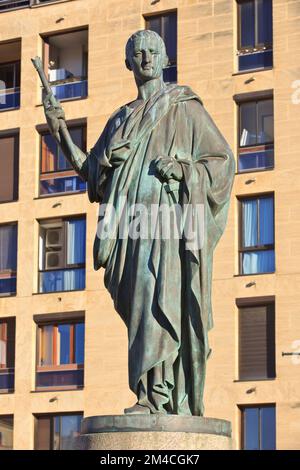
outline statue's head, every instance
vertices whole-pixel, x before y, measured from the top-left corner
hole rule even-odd
[[[140,30],[132,35],[127,42],[126,47],[126,60],[125,62],[128,69],[133,72],[137,80],[143,82],[158,78],[162,75],[162,69],[168,65],[168,58],[166,52],[165,44],[163,40],[156,32],[149,30]]]

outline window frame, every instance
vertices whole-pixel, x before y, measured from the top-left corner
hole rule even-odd
[[[3,279],[16,278],[16,291],[14,292],[9,293],[9,292],[4,293],[0,293],[0,298],[5,297],[9,297],[16,296],[17,292],[17,282],[18,262],[18,222],[10,222],[6,223],[1,223],[0,225],[0,229],[1,231],[1,227],[10,226],[15,226],[16,228],[16,268],[15,270],[11,268],[9,269],[1,270],[0,268],[0,279]]]
[[[238,51],[241,53],[246,52],[246,50],[254,52],[254,49],[261,50],[273,50],[273,43],[262,43],[258,42],[258,0],[237,0],[237,12],[238,18],[237,25]],[[241,45],[242,41],[240,40],[242,39],[241,34],[242,34],[241,19],[242,15],[241,14],[242,3],[250,2],[254,4],[254,42],[255,42],[254,46],[250,45],[246,46]],[[273,38],[273,30],[272,32],[272,40]]]
[[[35,425],[34,428],[34,450],[39,450],[37,449],[38,441],[38,419],[49,419],[49,429],[50,433],[49,446],[50,448],[46,450],[54,450],[55,428],[55,418],[59,418],[59,431],[60,429],[59,438],[59,449],[56,450],[62,450],[60,445],[61,443],[62,417],[69,416],[81,416],[81,421],[84,417],[84,413],[75,411],[74,412],[56,413],[34,414]]]
[[[37,386],[37,375],[42,373],[84,370],[85,364],[85,357],[83,363],[71,362],[64,364],[58,364],[58,356],[57,352],[58,338],[58,326],[66,324],[72,326],[71,330],[69,347],[70,351],[70,362],[72,357],[75,361],[76,353],[76,341],[75,337],[76,333],[75,329],[75,325],[80,324],[84,324],[84,346],[85,344],[85,316],[80,316],[75,318],[67,318],[56,320],[38,320],[36,324],[36,360],[35,383],[36,381],[35,389],[36,391],[71,390],[81,390],[85,387],[83,382],[82,385],[73,384],[69,385],[55,385]],[[52,364],[42,365],[43,343],[43,333],[42,328],[46,326],[52,326],[52,342],[51,346],[52,350]]]
[[[20,157],[19,159],[20,139],[20,129],[12,130],[0,131],[0,139],[10,138],[14,138],[14,144],[13,167],[13,190],[12,188],[13,197],[12,199],[0,200],[0,205],[12,202],[18,201],[19,197],[19,165]]]
[[[239,222],[238,235],[239,241],[238,245],[239,257],[239,275],[245,276],[249,275],[266,274],[270,274],[273,272],[263,272],[244,274],[243,271],[243,254],[256,251],[261,251],[274,250],[274,257],[275,255],[275,196],[273,192],[268,193],[261,193],[253,195],[243,196],[238,196],[238,212]],[[261,199],[270,198],[271,196],[273,199],[273,228],[272,226],[273,233],[274,243],[265,245],[258,245],[247,247],[243,247],[244,233],[243,206],[243,202],[246,200],[257,200]],[[260,229],[259,220],[259,204],[258,202],[257,219],[257,229],[258,241],[259,239],[259,227]]]
[[[160,23],[160,28],[162,33],[161,36],[165,43],[165,31],[163,18],[167,16],[171,16],[172,15],[176,17],[176,60],[169,57],[167,52],[169,62],[167,66],[163,69],[167,69],[172,67],[176,67],[176,82],[170,82],[173,83],[177,83],[178,71],[178,12],[176,8],[171,10],[167,10],[162,12],[157,12],[143,15],[144,20],[145,24],[145,29],[151,30],[149,22],[153,19],[159,19]]]
[[[237,94],[232,97],[236,105],[236,115],[238,124],[237,135],[237,174],[243,174],[256,172],[271,171],[275,168],[275,151],[274,128],[274,103],[273,88],[272,89],[266,90],[255,92]],[[268,100],[272,101],[273,113],[273,141],[269,141],[264,143],[258,143],[242,146],[240,145],[242,125],[241,106],[248,103],[256,103],[256,132],[258,128],[258,103],[262,101],[266,101]],[[269,150],[273,150],[273,162],[272,166],[266,167],[248,168],[244,170],[239,170],[239,160],[241,155],[248,153],[254,153],[262,151],[267,151]]]
[[[237,382],[260,381],[276,380],[276,321],[275,298],[274,296],[267,296],[263,297],[235,299],[238,310],[238,368],[237,375],[238,377]],[[266,323],[267,329],[272,336],[271,342],[268,342],[268,333],[267,336],[267,342],[266,346],[267,350],[266,355],[266,364],[268,369],[268,362],[271,362],[275,375],[263,377],[241,377],[240,371],[241,345],[240,331],[241,325],[241,314],[243,309],[252,309],[259,308],[264,306],[266,309]]]
[[[38,279],[37,294],[48,294],[60,292],[73,292],[77,290],[81,291],[85,289],[72,289],[60,291],[40,291],[40,275],[43,273],[59,271],[65,271],[77,269],[86,269],[86,242],[85,245],[85,263],[78,263],[68,264],[66,260],[67,254],[67,249],[68,237],[65,235],[62,250],[64,254],[65,266],[61,267],[49,269],[45,269],[45,255],[46,257],[45,243],[43,242],[43,254],[41,255],[40,250],[40,246],[39,244],[38,257]],[[80,215],[73,216],[68,216],[56,218],[42,219],[38,220],[39,228],[39,240],[41,235],[41,229],[45,230],[45,225],[58,222],[57,223],[61,222],[64,226],[64,230],[68,231],[67,230],[67,225],[68,221],[79,220],[85,221],[85,229],[86,227],[86,215]],[[40,269],[40,255],[42,257],[42,261],[43,269]],[[43,240],[44,242],[45,238],[44,236]]]
[[[0,317],[0,340],[5,341],[6,345],[6,364],[0,364],[0,375],[14,376],[15,370],[15,358],[16,336],[16,317]],[[12,388],[0,388],[0,394],[9,393],[14,393],[14,384]],[[8,364],[8,360],[9,356],[11,360],[11,364]],[[5,328],[1,328],[1,325],[5,325]],[[9,339],[11,334],[11,340]],[[13,380],[14,383],[14,377]]]
[[[42,60],[44,72],[50,84],[50,87],[55,86],[62,84],[75,83],[71,80],[66,79],[64,80],[58,80],[50,82],[49,77],[49,70],[48,66],[50,45],[49,40],[54,37],[85,31],[87,32],[87,49],[86,53],[82,51],[81,61],[82,59],[82,68],[83,72],[86,71],[86,76],[81,76],[81,82],[86,81],[87,84],[86,89],[86,94],[79,96],[68,98],[59,98],[59,101],[62,102],[74,101],[88,98],[89,94],[88,85],[88,75],[89,69],[88,65],[89,61],[89,25],[83,25],[77,28],[66,29],[59,31],[40,34],[42,42]],[[65,1],[67,0],[60,0]],[[42,96],[43,98],[43,91]]]
[[[244,419],[245,414],[245,410],[251,408],[257,408],[259,411],[259,427],[258,431],[259,445],[260,449],[258,450],[264,450],[262,449],[261,448],[261,409],[264,408],[274,408],[275,412],[275,448],[276,450],[277,424],[277,416],[276,403],[262,403],[260,404],[254,404],[238,405],[238,406],[240,413],[240,424],[241,428],[240,439],[240,448],[241,450],[245,450],[244,446],[245,440],[245,417]]]

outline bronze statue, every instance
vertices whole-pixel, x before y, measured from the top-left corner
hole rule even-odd
[[[112,206],[119,215],[122,211],[121,202],[125,197],[128,205],[142,205],[147,208],[164,205],[170,207],[176,203],[180,207],[202,205],[204,221],[202,247],[190,247],[186,238],[141,237],[137,239],[120,236],[120,225],[115,225],[112,235],[104,238],[98,230],[94,245],[94,268],[105,268],[105,285],[110,293],[117,311],[128,328],[129,354],[129,386],[137,397],[137,402],[133,407],[126,409],[124,413],[159,413],[202,416],[203,412],[203,394],[207,359],[209,355],[208,332],[213,326],[211,307],[211,288],[213,251],[225,228],[234,172],[234,157],[227,143],[204,108],[201,100],[189,87],[164,83],[162,73],[168,62],[165,45],[161,37],[153,31],[143,30],[131,35],[126,46],[126,67],[133,72],[138,91],[137,98],[114,112],[94,147],[86,154],[74,145],[66,128],[64,113],[59,103],[54,101],[48,93],[44,101],[45,112],[50,131],[59,143],[66,157],[80,176],[88,182],[89,201],[100,203],[100,207]],[[157,235],[163,227],[165,221],[158,217],[155,222]],[[109,223],[109,214],[102,219]]]

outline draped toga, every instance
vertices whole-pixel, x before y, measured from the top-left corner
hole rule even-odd
[[[125,197],[128,205],[137,204],[151,205],[174,204],[165,184],[155,171],[153,163],[158,156],[175,156],[182,166],[183,178],[179,185],[178,204],[204,204],[204,237],[201,249],[189,249],[184,239],[142,239],[118,238],[118,230],[115,237],[101,239],[96,235],[94,246],[94,269],[105,268],[104,282],[113,300],[115,308],[125,323],[128,330],[128,347],[129,383],[131,390],[137,395],[139,404],[150,408],[152,413],[186,414],[199,416],[203,415],[203,392],[207,359],[209,355],[208,332],[213,326],[211,303],[212,260],[214,249],[225,228],[234,171],[234,158],[227,143],[204,108],[200,99],[190,88],[174,85],[167,86],[135,107],[130,104],[123,106],[112,115],[99,139],[89,154],[81,174],[88,182],[89,201],[110,204],[118,211],[121,199]],[[164,223],[158,219],[157,224]]]

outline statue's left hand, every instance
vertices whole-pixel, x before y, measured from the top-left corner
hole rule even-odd
[[[155,161],[156,169],[160,176],[167,181],[171,180],[169,179],[174,179],[178,181],[181,181],[183,177],[183,171],[180,163],[173,157],[167,157],[159,156]]]

